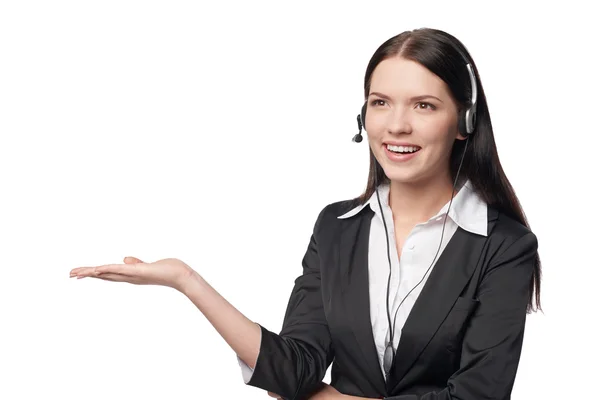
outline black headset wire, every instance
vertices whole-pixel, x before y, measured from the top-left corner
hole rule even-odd
[[[394,364],[396,354],[393,345],[394,339],[394,335],[397,313],[401,306],[409,295],[421,284],[434,264],[441,248],[446,222],[453,200],[457,182],[460,175],[460,172],[469,142],[470,135],[467,135],[466,141],[457,173],[454,180],[452,193],[449,206],[445,216],[439,245],[436,253],[430,265],[421,279],[405,296],[397,308],[394,317],[394,322],[392,325],[389,309],[389,294],[392,268],[391,263],[389,237],[378,188],[375,188],[384,226],[386,237],[388,262],[389,264],[389,270],[386,300],[386,307],[389,329],[390,337],[385,349],[384,356],[384,369],[387,381],[389,376],[391,369]],[[389,358],[388,351],[391,351],[392,356],[390,362],[385,362]]]
[[[463,152],[456,176],[454,181],[451,199],[444,220],[440,242],[436,253],[431,264],[420,281],[413,287],[403,299],[397,309],[394,315],[394,323],[392,326],[389,310],[389,297],[391,274],[392,269],[391,264],[389,238],[387,228],[378,190],[376,186],[376,192],[386,235],[387,248],[387,252],[389,267],[386,301],[386,312],[389,326],[390,338],[385,350],[384,357],[384,367],[387,381],[391,368],[394,364],[395,356],[395,351],[393,348],[394,331],[397,313],[405,300],[420,283],[422,282],[434,263],[440,250],[443,240],[443,236],[446,222],[454,196],[456,186],[465,155],[469,143],[470,133],[467,137]],[[392,360],[386,368],[385,366],[385,355],[388,351],[390,347],[392,354]],[[300,383],[303,379],[304,373],[304,361],[303,357],[300,357]],[[296,400],[301,384],[299,383],[292,400]]]

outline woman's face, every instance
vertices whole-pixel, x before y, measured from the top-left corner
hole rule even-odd
[[[449,176],[449,157],[455,139],[465,139],[458,134],[457,107],[446,84],[438,77],[420,64],[400,57],[393,57],[380,62],[372,74],[365,121],[365,128],[370,146],[374,155],[390,180],[405,183],[417,183],[432,179]]]

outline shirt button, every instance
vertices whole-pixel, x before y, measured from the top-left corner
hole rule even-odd
[[[408,249],[413,250],[415,246],[414,243],[410,243],[408,246]]]

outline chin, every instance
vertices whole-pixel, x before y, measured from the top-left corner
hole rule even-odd
[[[403,184],[420,184],[432,180],[437,174],[426,162],[424,158],[425,154],[420,154],[414,159],[410,160],[405,163],[390,162],[384,154],[377,154],[376,158],[389,180],[395,182]]]
[[[386,176],[392,181],[396,181],[404,183],[408,183],[413,182],[419,178],[422,174],[420,172],[421,168],[417,165],[409,165],[403,164],[400,165],[389,162],[386,158],[381,159],[378,157],[376,157],[379,164],[382,168]]]
[[[385,175],[392,181],[405,184],[412,183],[416,183],[423,179],[416,171],[401,171],[395,168],[384,168]]]

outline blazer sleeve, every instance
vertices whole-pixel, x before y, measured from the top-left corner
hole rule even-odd
[[[326,207],[320,213],[314,226],[306,252],[302,260],[303,273],[296,280],[287,305],[282,329],[278,335],[261,326],[261,344],[255,367],[247,384],[256,387],[279,394],[286,400],[297,400],[304,399],[311,393],[319,388],[333,357],[333,352],[329,330],[324,312],[322,299],[318,236],[317,232]]]
[[[420,395],[401,395],[384,398],[390,400],[449,400],[453,399],[470,400],[501,400],[510,399],[520,357],[524,335],[526,309],[530,296],[529,286],[532,278],[537,247],[537,238],[531,231],[514,242],[492,262],[480,284],[478,292],[480,303],[466,329],[462,347],[460,369],[450,377],[444,390]]]

